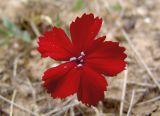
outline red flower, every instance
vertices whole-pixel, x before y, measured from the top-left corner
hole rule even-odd
[[[93,14],[84,14],[79,18],[77,16],[76,20],[70,24],[71,41],[67,36],[65,32],[60,28],[54,27],[52,30],[45,33],[39,37],[38,45],[39,43],[38,51],[41,53],[42,57],[50,57],[56,60],[63,61],[67,61],[57,66],[49,69],[44,73],[43,77],[44,85],[47,90],[53,98],[65,98],[70,95],[77,93],[78,100],[79,100],[86,104],[91,105],[96,105],[99,101],[104,99],[104,90],[106,92],[107,82],[102,74],[109,76],[114,76],[116,75],[125,69],[126,62],[123,60],[126,58],[126,54],[124,53],[125,49],[124,47],[120,47],[118,42],[104,41],[106,37],[105,36],[97,38],[96,37],[100,29],[103,20],[97,17],[95,19]]]

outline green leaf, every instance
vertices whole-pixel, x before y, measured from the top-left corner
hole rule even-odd
[[[12,33],[9,32],[4,29],[0,28],[0,33],[3,35],[8,37],[12,36]]]
[[[24,31],[21,36],[22,36],[22,39],[26,42],[31,42],[31,38],[28,32],[26,31]]]
[[[66,26],[65,31],[68,37],[70,37],[70,31],[68,26],[67,28]]]
[[[0,39],[0,46],[1,46],[8,42],[8,40],[6,39]]]
[[[112,11],[119,12],[123,9],[122,8],[120,4],[118,3],[115,4],[111,6]]]
[[[73,8],[74,11],[78,11],[82,9],[85,5],[85,4],[84,0],[77,0]]]
[[[62,26],[61,25],[61,21],[59,15],[57,15],[55,26],[58,27]]]
[[[14,36],[18,39],[21,39],[26,42],[30,42],[31,40],[31,38],[28,32],[20,30],[19,28],[6,17],[4,17],[2,21],[3,21],[3,23],[4,27],[8,30],[6,32],[2,30],[0,30],[0,32],[4,33],[9,36],[12,37],[10,36]]]
[[[3,21],[3,24],[7,29],[10,33],[15,34],[20,34],[20,31],[15,24],[10,21],[7,17],[4,17],[2,21]]]

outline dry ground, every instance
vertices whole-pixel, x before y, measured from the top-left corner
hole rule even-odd
[[[160,40],[160,0],[83,0],[7,0],[0,0],[0,116],[77,116],[160,116]],[[127,70],[117,76],[112,78],[106,77],[109,83],[108,90],[105,94],[105,100],[101,102],[95,107],[88,107],[83,105],[76,100],[75,96],[71,96],[64,100],[54,100],[46,93],[42,86],[41,76],[46,69],[56,64],[56,62],[48,58],[46,59],[41,59],[39,54],[36,50],[37,45],[36,40],[37,36],[47,30],[48,30],[54,25],[60,26],[68,32],[69,25],[74,18],[85,12],[89,13],[91,12],[98,16],[102,17],[104,20],[100,35],[107,34],[107,40],[118,41],[127,48],[126,52],[128,56],[127,60],[128,64]],[[23,34],[24,31],[30,35],[32,40],[26,38]],[[15,27],[19,31],[14,33],[10,28]],[[16,25],[12,25],[3,17],[8,17],[9,21],[14,23]],[[16,34],[21,32],[20,36]]]

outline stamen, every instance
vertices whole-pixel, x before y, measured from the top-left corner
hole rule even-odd
[[[85,53],[82,51],[80,54],[83,56],[85,56]]]
[[[73,61],[77,59],[76,57],[72,57],[71,56],[70,61]]]
[[[79,60],[81,60],[83,56],[79,56],[78,59]]]
[[[72,57],[71,56],[70,61],[75,61],[77,64],[78,65],[74,68],[79,67],[81,67],[84,61],[84,59],[83,59],[85,55],[85,53],[83,51],[81,52],[79,57]]]
[[[81,67],[82,65],[83,64],[78,64],[77,67]]]
[[[81,58],[80,63],[83,63],[83,59],[82,60]]]

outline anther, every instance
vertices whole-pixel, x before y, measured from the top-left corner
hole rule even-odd
[[[70,61],[73,61],[77,59],[76,57],[72,57],[71,56]]]
[[[83,64],[78,64],[77,67],[81,67],[82,65]]]
[[[83,59],[82,60],[81,58],[80,63],[83,63]]]
[[[79,56],[78,59],[79,60],[81,60],[83,56]]]
[[[80,54],[83,56],[85,56],[85,53],[82,51]]]

